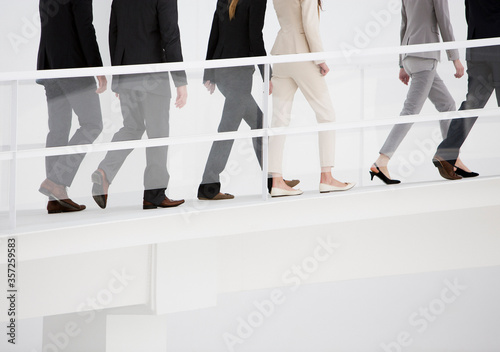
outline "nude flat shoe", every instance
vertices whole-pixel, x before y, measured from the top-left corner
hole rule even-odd
[[[321,183],[320,182],[319,189],[320,193],[326,193],[340,191],[345,191],[349,190],[355,186],[355,183],[346,183],[346,186],[342,187],[339,187],[327,184]]]
[[[304,192],[303,191],[299,189],[287,190],[280,188],[273,187],[271,190],[271,196],[274,197],[293,196],[300,195]]]

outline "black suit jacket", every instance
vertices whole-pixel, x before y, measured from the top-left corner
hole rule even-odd
[[[500,37],[500,0],[465,0],[466,12],[466,17],[468,25],[468,39],[480,39]],[[467,60],[476,61],[495,61],[500,62],[500,46],[491,46],[489,47],[467,49]]]
[[[40,0],[39,4],[39,8],[42,26],[40,43],[38,55],[37,66],[38,70],[89,67],[97,67],[102,66],[102,62],[97,43],[95,31],[93,23],[92,0],[68,0],[55,2],[52,0]],[[54,3],[58,6],[57,11],[54,7]]]
[[[182,62],[183,60],[178,22],[177,0],[113,0],[111,14],[109,34],[109,43],[112,66],[123,65],[146,64],[169,62]],[[112,90],[118,92],[122,89],[145,90],[159,94],[170,96],[170,87],[167,72],[146,74],[114,76],[113,79]],[[187,84],[185,71],[171,72],[176,88]]]
[[[240,0],[236,8],[235,16],[231,21],[229,18],[229,0],[218,0],[216,9],[213,20],[208,46],[206,60],[260,56],[266,56],[262,32],[264,24],[267,0]],[[214,69],[205,70],[204,82],[208,80],[214,82]],[[263,65],[258,65],[262,75],[263,73]]]

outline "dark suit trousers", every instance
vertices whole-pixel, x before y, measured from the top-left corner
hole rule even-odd
[[[237,131],[243,119],[249,125],[251,129],[261,129],[263,122],[263,114],[256,102],[251,93],[252,88],[253,74],[255,69],[252,65],[243,67],[223,68],[215,70],[215,79],[219,89],[225,98],[225,102],[221,120],[218,128],[218,132],[226,132]],[[209,155],[203,176],[202,183],[200,187],[201,195],[211,198],[220,192],[220,174],[224,169],[227,163],[232,147],[234,140],[214,141]],[[262,138],[256,137],[253,141],[254,150],[261,168],[262,166]]]
[[[94,77],[82,77],[80,78],[71,78],[43,80],[48,104],[49,130],[46,141],[46,147],[72,146],[93,143],[101,132],[103,127],[100,101],[96,89],[96,83]],[[55,183],[70,187],[86,153],[77,154],[46,157],[46,177]],[[71,127],[73,110],[77,116],[80,126],[71,138],[69,138]]]
[[[120,93],[120,101],[123,118],[123,127],[112,137],[112,142],[135,140],[141,139],[145,131],[149,139],[169,137],[169,113],[170,97],[143,91],[122,89]],[[144,199],[154,204],[158,204],[163,201],[169,180],[169,174],[167,170],[167,160],[168,146],[146,148],[146,168],[144,172]],[[109,151],[99,166],[105,173],[108,181],[112,182],[126,159],[133,149]]]
[[[467,61],[468,71],[468,91],[466,99],[462,104],[459,110],[483,109],[495,89],[498,106],[500,106],[500,62],[487,62]],[[478,117],[471,117],[473,118],[455,119],[451,122],[447,136],[438,147],[436,154],[454,165],[458,157],[460,149],[467,137]]]

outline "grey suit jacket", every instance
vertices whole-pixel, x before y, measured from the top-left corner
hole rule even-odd
[[[449,14],[448,0],[402,0],[401,45],[408,45],[434,43],[440,42],[440,33],[444,42],[455,40]],[[440,51],[435,51],[431,52],[425,52],[400,55],[400,67],[402,67],[402,60],[407,56],[435,59],[440,61]],[[447,54],[450,61],[459,59],[459,54],[458,50],[447,50]]]

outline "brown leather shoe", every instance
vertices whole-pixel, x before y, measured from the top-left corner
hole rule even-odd
[[[221,200],[234,199],[234,195],[227,193],[221,193],[221,192],[212,198],[198,197],[199,200]]]
[[[65,186],[57,184],[52,181],[46,178],[42,183],[38,191],[49,197],[51,197],[58,203],[62,206],[68,209],[77,210],[75,211],[81,210],[80,205],[72,201],[68,196]]]
[[[108,193],[109,187],[109,183],[106,177],[105,173],[102,169],[98,169],[92,174],[91,178],[93,183],[92,194],[93,198],[100,208],[105,209],[107,204]]]
[[[300,182],[300,180],[293,179],[295,180],[284,180],[285,184],[290,187],[293,188],[299,184]]]
[[[79,205],[79,208],[77,209],[68,208],[63,206],[56,201],[52,200],[48,202],[47,207],[48,214],[62,213],[69,212],[81,211],[87,208],[85,205]]]
[[[454,166],[444,159],[437,155],[435,155],[432,160],[434,165],[438,168],[440,174],[443,178],[451,180],[457,180],[462,179],[462,176],[457,175],[454,170]]]
[[[144,200],[143,203],[143,209],[155,209],[159,207],[162,208],[175,207],[180,205],[184,203],[186,201],[184,200],[172,200],[167,197],[165,197],[165,199],[159,204],[154,204],[150,202]]]

